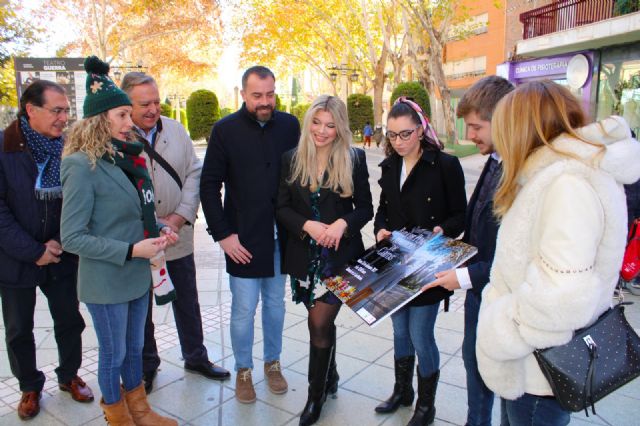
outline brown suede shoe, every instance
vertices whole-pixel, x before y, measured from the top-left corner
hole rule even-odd
[[[277,359],[276,361],[268,362],[264,364],[264,373],[267,380],[268,386],[271,392],[275,394],[281,394],[286,393],[288,389],[288,385],[286,380],[282,374],[280,362]]]
[[[93,401],[94,397],[92,391],[80,377],[76,375],[69,383],[59,384],[60,390],[70,393],[73,400],[84,403]]]
[[[26,420],[30,419],[34,417],[38,414],[40,410],[40,406],[39,401],[42,393],[35,391],[28,391],[23,393],[20,402],[17,408],[18,415],[22,420]]]
[[[249,368],[242,368],[237,371],[236,384],[235,395],[237,400],[242,403],[252,403],[256,401],[256,395],[252,380],[251,369]]]

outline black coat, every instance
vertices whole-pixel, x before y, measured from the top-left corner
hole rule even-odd
[[[34,287],[45,282],[48,272],[52,278],[64,277],[77,272],[77,256],[63,251],[60,263],[53,263],[46,266],[39,266],[35,263],[44,253],[45,247],[44,243],[52,239],[60,242],[60,220],[62,199],[44,201],[36,198],[34,189],[38,173],[36,164],[28,149],[18,121],[14,121],[4,132],[0,132],[0,285],[10,287]]]
[[[396,152],[379,164],[382,170],[379,182],[381,189],[380,201],[374,223],[374,232],[384,229],[391,231],[405,228],[410,229],[417,226],[429,230],[437,226],[442,227],[445,235],[452,238],[459,236],[464,228],[466,201],[464,174],[459,161],[456,157],[439,151],[425,150],[420,158],[407,177],[401,191],[400,188],[400,175],[402,167],[402,159]],[[426,292],[412,301],[409,306],[419,306],[438,302],[451,294],[447,290],[437,287]]]
[[[347,222],[348,227],[340,242],[338,250],[330,250],[328,263],[334,271],[358,256],[365,250],[360,231],[373,216],[372,198],[368,181],[368,172],[365,155],[363,149],[353,149],[354,164],[352,174],[354,189],[352,197],[343,198],[329,189],[320,189],[319,207],[320,221],[328,225],[341,218]],[[297,181],[292,184],[287,183],[290,176],[292,160],[294,149],[283,156],[282,169],[278,193],[277,218],[281,225],[287,229],[289,237],[284,251],[283,272],[302,280],[307,280],[309,257],[309,235],[301,229],[307,220],[314,220],[310,197],[311,193],[307,187],[302,187]]]
[[[492,199],[482,208],[478,222],[479,226],[478,229],[472,230],[476,233],[477,239],[477,245],[478,253],[467,262],[468,271],[472,284],[472,291],[479,297],[481,297],[481,292],[489,281],[490,271],[495,252],[497,235],[499,227],[499,222],[493,213],[493,201]],[[470,237],[472,217],[474,211],[476,207],[477,198],[481,187],[485,184],[485,178],[489,168],[489,162],[487,162],[484,167],[469,203],[466,216],[465,225],[465,231],[463,241],[468,243]]]
[[[292,115],[276,110],[271,119],[263,126],[249,115],[244,104],[241,109],[217,122],[213,127],[203,166],[200,185],[200,197],[209,232],[217,242],[234,233],[238,234],[240,242],[252,255],[250,264],[236,264],[226,255],[227,272],[233,276],[247,278],[274,277],[274,230],[276,201],[282,154],[296,146],[300,135],[299,121]],[[281,244],[286,238],[285,232],[278,230],[278,238]],[[220,192],[224,183],[224,205]]]

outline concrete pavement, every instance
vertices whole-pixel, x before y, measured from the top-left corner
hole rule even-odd
[[[308,337],[305,307],[293,304],[287,292],[282,364],[290,387],[286,395],[272,395],[263,380],[262,361],[262,335],[260,314],[256,317],[255,362],[254,378],[258,401],[254,404],[239,404],[234,397],[235,374],[226,383],[214,382],[184,371],[172,312],[169,306],[155,306],[153,311],[157,339],[162,361],[150,400],[157,410],[178,420],[181,425],[231,426],[236,425],[295,425],[306,400],[308,351]],[[377,415],[372,409],[390,394],[393,384],[393,347],[391,321],[386,320],[373,330],[348,309],[343,307],[336,321],[338,330],[337,361],[340,378],[340,387],[335,399],[329,399],[324,406],[319,425],[405,425],[413,413],[410,408],[401,408],[393,415]],[[80,404],[72,401],[69,395],[58,390],[54,370],[57,364],[57,353],[51,319],[44,296],[39,292],[36,306],[35,329],[38,363],[48,377],[41,402],[42,412],[29,425],[105,425],[98,402],[100,394],[97,382],[97,343],[90,316],[83,306],[82,312],[88,326],[83,336],[84,360],[80,375],[91,385],[97,400],[89,404]],[[230,304],[231,297],[222,252],[206,232],[203,215],[200,213],[196,226],[196,258],[199,291],[205,337],[211,360],[233,370],[233,361],[229,332]],[[435,424],[464,425],[466,418],[465,374],[461,354],[463,331],[464,293],[456,292],[451,302],[450,312],[438,315],[436,336],[441,356],[441,376],[436,400],[437,412]],[[640,380],[636,380],[596,405],[598,416],[573,415],[571,424],[640,425]],[[15,411],[20,395],[17,382],[11,374],[4,345],[0,345],[0,425],[22,425]],[[471,194],[485,161],[484,157],[478,155],[461,159],[467,181],[467,196]],[[366,149],[374,204],[378,205],[379,191],[377,183],[379,172],[377,165],[383,158],[381,150]],[[627,307],[627,316],[635,328],[640,327],[640,304]],[[363,233],[366,246],[373,243],[372,223],[368,223]],[[499,424],[499,411],[496,403],[494,409],[494,424]],[[639,297],[629,296],[629,300],[640,301]]]

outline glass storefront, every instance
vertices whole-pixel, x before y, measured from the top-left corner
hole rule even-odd
[[[602,49],[598,88],[597,119],[601,119],[614,114],[624,117],[636,135],[640,137],[640,42]]]
[[[548,79],[566,87],[580,100],[584,108],[588,113],[593,114],[592,105],[592,88],[597,74],[596,65],[596,51],[582,51],[510,63],[507,74],[509,80],[518,85],[530,81]],[[584,65],[580,71],[582,75],[576,83],[576,68],[572,66],[574,58],[582,59]]]

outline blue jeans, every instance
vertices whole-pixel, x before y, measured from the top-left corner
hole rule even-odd
[[[235,359],[235,370],[237,371],[242,368],[253,368],[252,350],[254,339],[254,319],[258,302],[262,297],[262,320],[264,343],[264,362],[279,360],[282,348],[282,336],[285,312],[285,276],[280,273],[280,254],[278,241],[274,240],[274,266],[275,276],[260,278],[244,278],[229,276],[232,296],[230,329],[232,346]]]
[[[468,404],[467,420],[466,424],[469,426],[491,426],[491,417],[494,398],[493,392],[487,388],[479,374],[475,350],[478,319],[481,297],[469,289],[466,293],[465,306],[465,321],[464,336],[462,348],[462,355],[466,372]]]
[[[526,394],[515,400],[511,400],[501,399],[501,426],[564,426],[569,424],[570,420],[570,413],[562,408],[555,398],[543,397],[524,393]]]
[[[139,386],[142,382],[142,350],[144,342],[144,327],[148,306],[148,292],[141,297],[128,302],[115,304],[98,304],[86,303],[87,307],[92,317],[98,341],[99,347],[98,380],[105,404],[112,404],[120,401],[120,377],[124,386],[125,390],[129,391]]]
[[[394,335],[394,355],[396,359],[417,354],[418,360],[418,370],[421,377],[429,377],[439,369],[439,353],[434,334],[435,323],[439,307],[439,303],[431,305],[417,306],[406,306],[392,315],[392,319]]]

